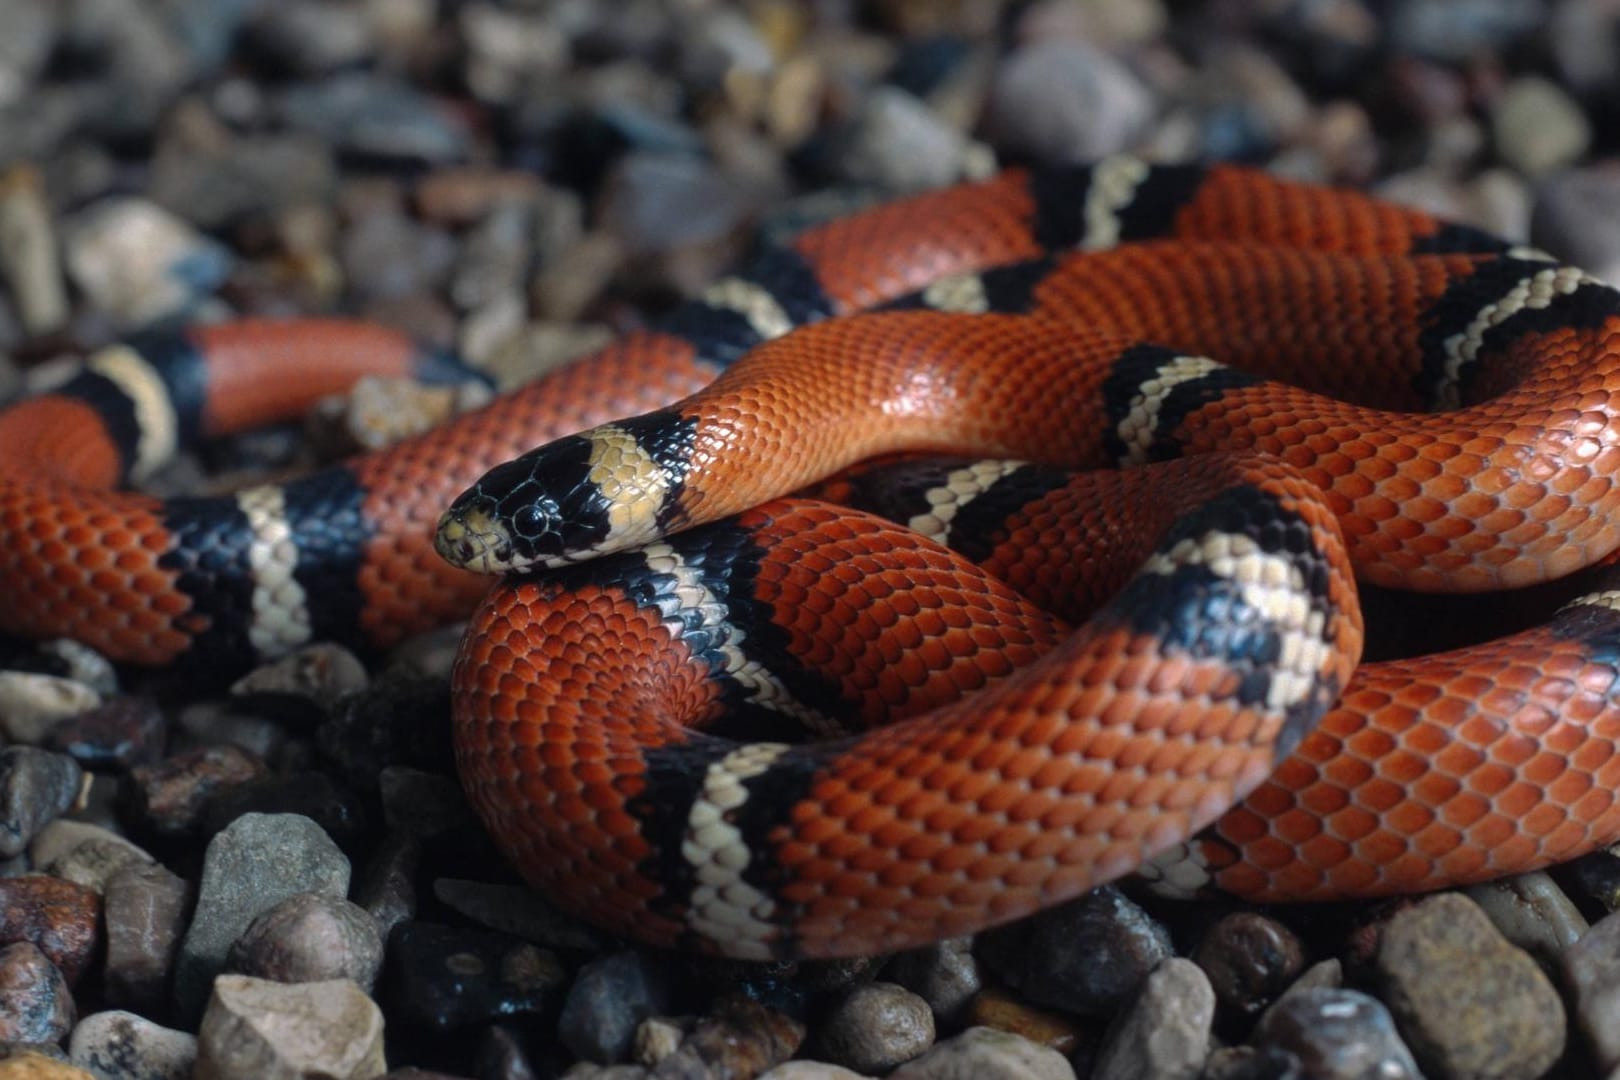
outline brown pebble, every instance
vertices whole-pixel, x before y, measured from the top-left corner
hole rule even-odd
[[[180,754],[156,765],[139,767],[131,771],[132,815],[150,830],[166,837],[183,836],[192,830],[209,800],[224,789],[245,783],[267,773],[266,765],[254,756],[234,746],[217,744]]]
[[[1258,1013],[1293,981],[1304,967],[1305,957],[1301,942],[1287,927],[1273,919],[1253,912],[1236,912],[1219,920],[1207,931],[1191,957],[1206,973],[1221,1005],[1240,1016],[1252,1016]]]
[[[967,1026],[980,1026],[1013,1033],[1037,1044],[1049,1047],[1067,1056],[1077,1047],[1085,1033],[1072,1019],[1028,1004],[1000,990],[988,989],[976,995],[968,1010],[966,1020]]]
[[[60,971],[70,986],[75,984],[85,969],[96,943],[100,899],[95,890],[73,882],[42,875],[28,875],[0,880],[0,944],[27,942],[38,947]]]

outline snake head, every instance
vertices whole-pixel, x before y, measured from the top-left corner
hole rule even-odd
[[[589,439],[577,436],[553,442],[491,469],[472,486],[456,498],[438,521],[434,542],[435,549],[448,563],[475,572],[492,574],[563,565],[593,556],[607,531],[607,515],[601,504],[599,485],[588,477]]]

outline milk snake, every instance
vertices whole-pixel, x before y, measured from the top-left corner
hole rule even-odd
[[[1539,628],[1467,651],[1361,668],[1354,582],[1462,591],[1530,584],[1579,570],[1615,549],[1620,307],[1613,291],[1576,270],[1425,214],[1231,167],[1149,166],[1121,157],[1091,167],[1020,172],[887,205],[811,229],[667,319],[431,433],[288,484],[168,502],[111,489],[153,468],[182,441],[290,415],[364,370],[460,377],[455,365],[377,329],[339,322],[241,323],[156,335],[97,354],[68,383],[0,414],[0,630],[81,639],[120,661],[232,670],[321,638],[377,650],[476,608],[455,674],[457,761],[474,806],[517,868],[567,907],[631,937],[751,958],[851,954],[902,947],[1007,920],[1137,869],[1171,892],[1213,887],[1261,898],[1367,895],[1471,881],[1568,858],[1620,836],[1615,800],[1620,593],[1588,591]],[[990,569],[861,512],[784,494],[874,453],[946,449],[1074,466],[1143,466],[1086,477],[988,460],[889,484],[923,492],[928,507],[910,516]],[[1092,499],[1098,552],[1074,558],[1078,490]],[[490,582],[438,559],[488,571],[554,563],[557,571]],[[994,575],[1089,623],[1074,632]],[[785,740],[842,721],[857,730],[805,745]]]

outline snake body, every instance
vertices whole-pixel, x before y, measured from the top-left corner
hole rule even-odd
[[[287,414],[361,368],[447,370],[382,332],[336,323],[224,326],[109,351],[68,384],[0,414],[0,583],[18,603],[0,612],[0,630],[82,639],[122,661],[238,668],[320,636],[375,649],[470,611],[489,581],[467,570],[557,569],[498,583],[475,612],[456,672],[457,760],[474,805],[517,868],[568,907],[633,937],[747,957],[850,954],[913,944],[1007,920],[1143,866],[1164,887],[1308,898],[1434,887],[1563,859],[1616,837],[1616,594],[1592,591],[1542,627],[1485,647],[1361,671],[1353,578],[1424,590],[1475,590],[1540,582],[1592,564],[1618,546],[1620,308],[1613,291],[1576,270],[1417,212],[1230,167],[1155,167],[1113,158],[1090,168],[1017,173],[888,205],[814,228],[666,320],[424,436],[294,482],[216,499],[160,500],[112,490],[181,440]],[[1032,493],[998,483],[950,512],[940,538],[977,547],[956,555],[859,512],[781,496],[872,454],[926,449],[1131,470]],[[1075,630],[1004,585],[998,575],[1087,620]],[[955,507],[976,468],[963,465],[932,505]],[[282,393],[263,394],[266,347],[280,367]],[[764,723],[770,742],[744,738],[740,718]],[[1006,481],[1023,467],[981,465],[982,476]]]

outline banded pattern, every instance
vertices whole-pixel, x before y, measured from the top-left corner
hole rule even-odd
[[[232,670],[319,636],[375,648],[467,612],[486,584],[465,569],[559,566],[557,580],[508,582],[491,596],[458,669],[458,757],[481,814],[525,874],[629,934],[751,956],[850,953],[999,922],[1178,848],[1192,856],[1163,877],[1263,892],[1279,880],[1325,891],[1381,891],[1435,868],[1476,877],[1503,866],[1473,846],[1498,839],[1498,816],[1528,808],[1538,842],[1496,845],[1530,861],[1612,839],[1613,825],[1587,787],[1602,765],[1572,737],[1494,773],[1443,768],[1474,800],[1449,804],[1438,780],[1422,791],[1441,826],[1379,816],[1343,783],[1370,754],[1342,749],[1312,768],[1339,786],[1305,791],[1305,816],[1276,796],[1248,825],[1190,838],[1252,787],[1345,683],[1356,634],[1335,529],[1367,580],[1416,588],[1473,590],[1552,579],[1617,547],[1616,296],[1586,275],[1427,215],[1231,168],[1154,167],[1118,157],[1085,169],[1017,172],[823,224],[711,288],[669,320],[425,436],[289,485],[218,499],[159,501],[110,489],[149,472],[185,440],[283,416],[365,370],[466,375],[377,329],[334,323],[216,327],[101,354],[63,387],[0,413],[0,584],[18,602],[0,610],[0,630],[83,639],[118,659]],[[1143,464],[1099,482],[1099,543],[1118,559],[1080,560],[1071,597],[1093,620],[1021,669],[952,611],[977,571],[953,562],[929,607],[899,585],[863,595],[876,532],[802,503],[749,508],[873,453],[945,449],[1078,465]],[[1572,721],[1603,715],[1612,671],[1591,659],[1606,604],[1594,601],[1546,624]],[[912,516],[952,542],[1004,504],[1008,529],[1040,529],[1033,505],[990,494]],[[800,745],[842,718],[937,707],[937,715]],[[1162,475],[1221,477],[1191,502],[1137,488]],[[655,709],[613,721],[614,696],[649,703],[686,702],[694,732]],[[1473,735],[1494,768],[1523,749],[1488,740],[1483,720]],[[764,743],[737,742],[740,717],[770,717]],[[718,523],[739,511],[795,521],[804,543],[756,518]],[[1393,744],[1372,768],[1391,779],[1411,766]],[[935,564],[895,544],[896,574]],[[1415,675],[1442,701],[1452,668]],[[1413,706],[1444,731],[1456,708]],[[988,696],[969,705],[954,696],[986,681]],[[766,534],[782,554],[749,554]]]

